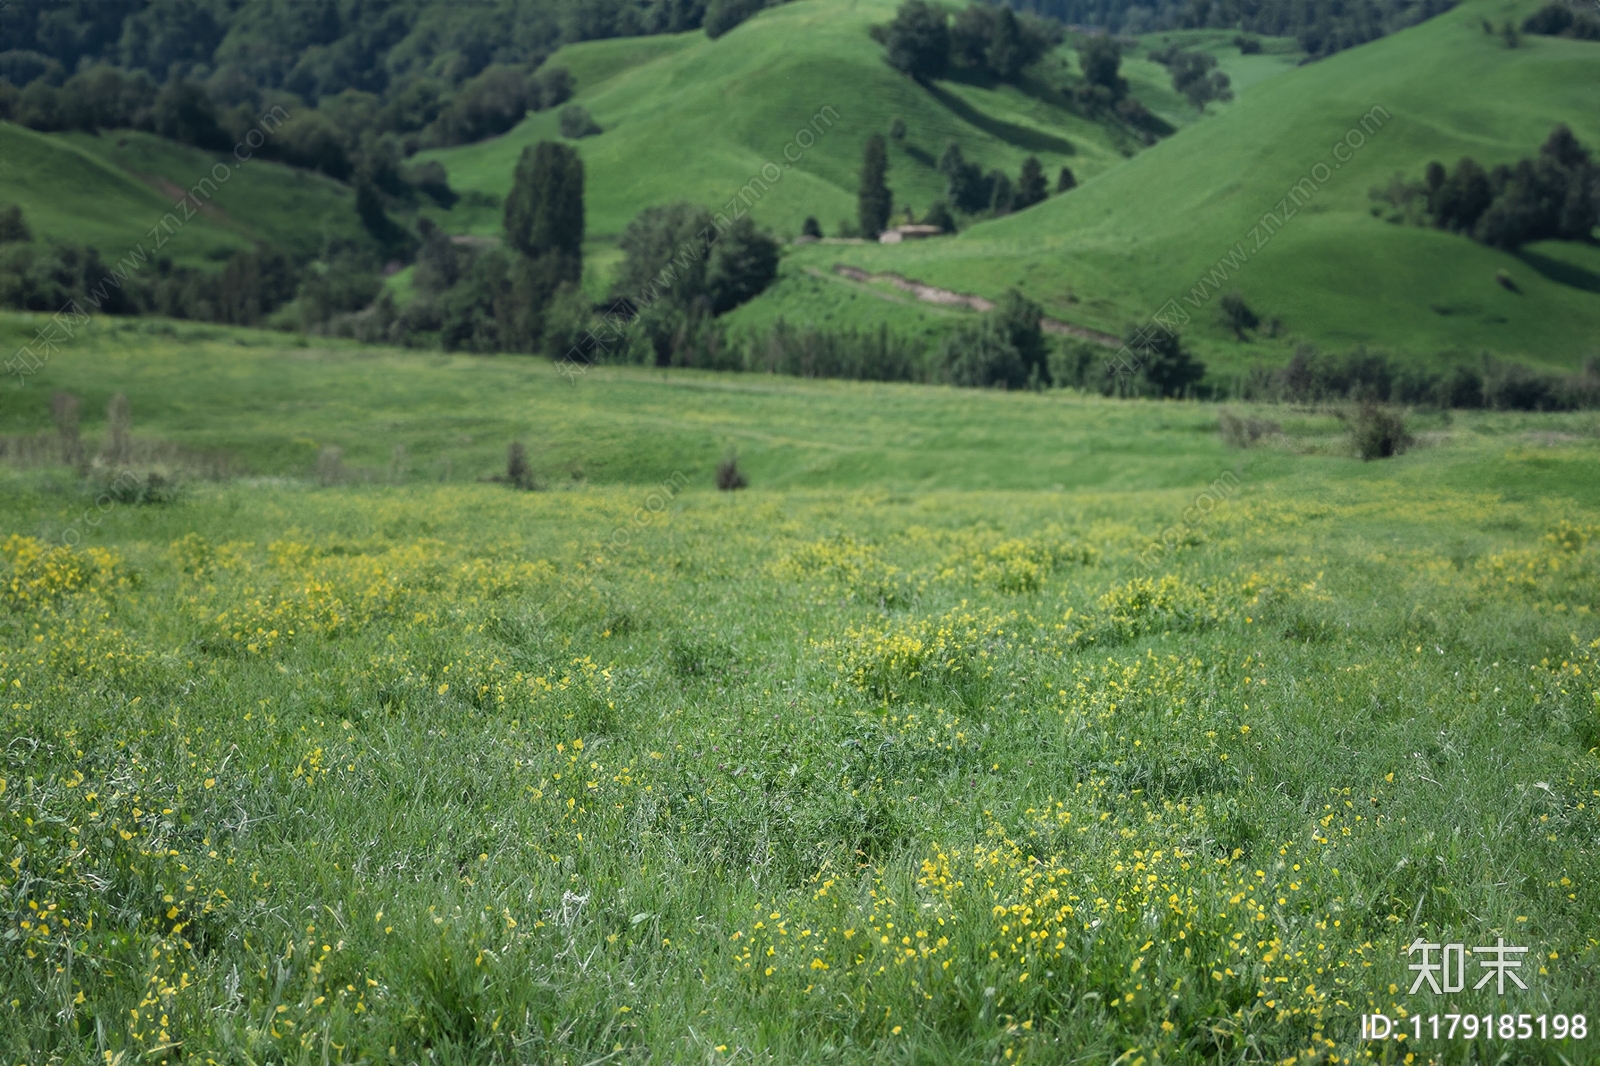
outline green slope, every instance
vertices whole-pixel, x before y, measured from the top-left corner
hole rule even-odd
[[[797,250],[790,268],[847,262],[877,271],[894,269],[940,285],[991,295],[1017,285],[1064,319],[1115,332],[1179,299],[1193,320],[1186,330],[1219,371],[1283,355],[1297,338],[1337,348],[1364,343],[1421,355],[1487,350],[1550,366],[1571,366],[1595,347],[1600,331],[1600,248],[1546,244],[1512,256],[1433,229],[1397,227],[1370,216],[1368,190],[1398,170],[1415,179],[1430,158],[1451,162],[1465,153],[1490,166],[1534,153],[1554,123],[1567,122],[1585,143],[1599,148],[1600,45],[1529,36],[1514,51],[1481,30],[1481,19],[1516,18],[1531,7],[1484,0],[1460,8],[1414,28],[1243,89],[1236,103],[1088,182],[1081,189],[1014,216],[976,226],[956,238],[896,247],[825,247]],[[1262,316],[1281,318],[1286,336],[1245,345],[1235,343],[1216,319],[1215,287],[1196,288],[1236,245],[1248,260],[1218,279],[1220,290],[1239,289]],[[1329,179],[1257,251],[1258,222],[1324,163]],[[1345,163],[1334,158],[1332,147],[1377,106],[1391,115]],[[1520,293],[1495,283],[1501,269],[1514,278]]]
[[[591,238],[613,237],[644,206],[686,198],[721,210],[764,170],[781,175],[752,207],[753,216],[781,233],[796,234],[805,216],[814,214],[831,234],[840,219],[853,217],[862,146],[871,133],[887,133],[895,116],[907,122],[907,139],[891,145],[889,179],[897,204],[921,212],[945,191],[934,164],[948,142],[959,142],[968,158],[1015,175],[1026,155],[1036,154],[1051,174],[1063,164],[1084,177],[1115,167],[1138,143],[1127,131],[1111,129],[1066,110],[1048,80],[996,87],[952,81],[925,88],[889,68],[867,28],[893,18],[895,0],[802,0],[765,11],[714,42],[703,34],[587,42],[564,48],[549,61],[573,71],[578,89],[575,100],[588,109],[605,132],[576,143],[587,165],[588,222]],[[557,113],[543,111],[499,139],[422,154],[445,163],[453,187],[500,196],[507,191],[516,161],[524,146],[559,135]],[[839,115],[792,167],[785,168],[785,147],[827,106]],[[498,219],[475,214],[452,228],[490,233]]]
[[[330,238],[359,239],[362,231],[354,209],[354,197],[349,187],[322,174],[261,159],[251,159],[230,171],[232,176],[209,196],[216,221],[254,240],[262,240],[295,255],[316,255]],[[174,203],[183,189],[192,188],[219,160],[236,163],[229,155],[210,153],[135,130],[95,135],[69,134],[71,142],[123,169],[171,191]]]
[[[315,254],[333,236],[356,238],[360,230],[349,188],[322,176],[257,158],[238,165],[235,160],[136,131],[108,131],[101,134],[43,134],[0,121],[0,201],[20,204],[37,239],[71,241],[97,247],[106,258],[117,259],[142,243],[147,252],[156,252],[152,231],[168,213],[184,223],[177,229],[169,218],[159,253],[183,265],[211,265],[261,240],[295,254]],[[224,160],[231,167],[228,179],[204,195],[205,206],[187,217],[173,206]]]
[[[176,197],[167,198],[148,183],[62,137],[38,133],[12,124],[0,122],[0,200],[20,205],[36,239],[72,241],[96,247],[108,261],[113,261],[143,243],[152,251],[155,243],[148,233],[172,207]],[[204,216],[191,219],[160,251],[178,262],[199,265],[250,245],[242,235]]]

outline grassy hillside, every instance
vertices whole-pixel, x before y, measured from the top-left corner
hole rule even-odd
[[[43,134],[0,121],[0,200],[19,204],[36,239],[73,241],[97,247],[107,261],[113,262],[143,242],[153,252],[155,243],[148,233],[173,206],[179,195],[166,196],[151,184],[68,138]],[[180,235],[160,250],[176,261],[201,266],[250,245],[245,235],[215,216],[201,215],[187,223]]]
[[[1210,406],[602,369],[569,384],[545,362],[296,345],[248,331],[97,322],[26,388],[0,388],[8,434],[45,429],[51,389],[73,389],[95,413],[113,389],[131,397],[136,457],[226,446],[253,477],[186,484],[176,501],[120,504],[26,438],[32,462],[0,464],[0,676],[8,753],[0,772],[0,915],[14,949],[0,953],[0,1045],[9,1060],[287,1062],[956,1063],[1354,1061],[1396,1050],[1360,1040],[1361,1014],[1466,1013],[1475,1035],[1400,1045],[1420,1060],[1506,1056],[1509,1042],[1475,1028],[1481,1014],[1548,1020],[1513,1048],[1517,1062],[1593,1063],[1600,694],[1600,428],[1593,415],[1465,417],[1431,426],[1424,447],[1380,464],[1341,455],[1333,418],[1299,415],[1262,448],[1225,450]],[[1407,945],[1416,939],[1529,948],[1522,989],[1408,996]],[[514,436],[525,439],[552,492],[482,483]],[[711,488],[711,465],[735,444],[753,481],[741,494]],[[89,417],[82,442],[94,456],[106,427]],[[4,314],[0,340],[32,325]]]
[[[319,175],[257,158],[239,166],[235,160],[133,130],[106,131],[101,134],[43,134],[0,121],[0,202],[19,203],[37,239],[71,241],[96,246],[107,259],[116,260],[142,242],[148,251],[187,265],[211,265],[261,240],[296,254],[316,254],[331,236],[356,237],[360,229],[349,188]],[[235,168],[203,209],[193,214],[157,251],[149,230],[222,159]]]
[[[889,148],[895,203],[921,211],[945,190],[933,163],[951,139],[979,162],[1015,173],[1026,154],[1075,169],[1083,186],[1020,214],[973,226],[958,237],[893,247],[824,244],[790,249],[777,285],[729,320],[736,329],[759,330],[774,321],[935,335],[966,316],[832,276],[840,262],[992,297],[1016,285],[1065,321],[1116,334],[1175,300],[1192,318],[1184,333],[1217,376],[1284,359],[1300,340],[1339,350],[1364,344],[1439,363],[1487,352],[1553,368],[1571,368],[1593,351],[1600,331],[1600,246],[1544,244],[1511,256],[1432,229],[1398,227],[1371,216],[1368,190],[1398,172],[1415,179],[1428,160],[1472,155],[1487,167],[1531,154],[1557,120],[1600,149],[1600,125],[1591,106],[1599,48],[1587,42],[1529,36],[1514,50],[1480,27],[1525,14],[1533,1],[1474,0],[1428,23],[1304,67],[1289,41],[1265,40],[1263,54],[1244,56],[1219,30],[1150,35],[1124,64],[1135,94],[1179,129],[1171,137],[1138,152],[1128,131],[1072,114],[1058,91],[1075,59],[1065,46],[1019,87],[948,81],[924,88],[890,69],[866,28],[892,17],[893,0],[802,0],[765,11],[715,42],[700,34],[593,41],[567,47],[552,60],[575,74],[577,97],[605,131],[576,143],[588,167],[587,285],[598,297],[616,260],[615,236],[642,207],[684,198],[722,209],[743,190],[762,193],[751,213],[781,234],[793,234],[813,214],[829,233],[853,214],[861,144],[901,117],[909,135]],[[1,124],[0,198],[19,201],[39,233],[95,243],[106,255],[133,246],[171,204],[156,190],[188,187],[212,157],[138,133],[44,136]],[[347,187],[259,160],[239,169],[211,211],[163,249],[186,263],[214,262],[257,238],[305,252],[358,229]],[[427,210],[453,232],[498,233],[501,197],[523,147],[558,133],[556,111],[534,113],[504,137],[424,155],[444,162],[463,199],[452,212]],[[1200,114],[1170,91],[1166,70],[1142,56],[1169,42],[1211,51],[1234,80],[1238,99]],[[1236,288],[1277,331],[1240,343],[1218,322],[1217,295]],[[839,116],[792,167],[784,167],[783,148],[827,106]],[[1289,193],[1308,181],[1316,192],[1286,220]],[[1333,148],[1352,129],[1361,148],[1342,161]],[[764,165],[782,175],[763,190]]]
[[[840,118],[751,211],[763,223],[792,236],[807,215],[815,215],[830,234],[840,218],[855,218],[855,193],[862,146],[871,133],[886,134],[895,116],[907,122],[908,138],[891,146],[889,180],[897,203],[921,212],[945,190],[934,164],[948,142],[959,142],[969,158],[1014,174],[1027,154],[1037,154],[1052,175],[1063,164],[1085,177],[1111,168],[1134,148],[1134,139],[1067,111],[1050,85],[1035,80],[1018,87],[939,82],[930,90],[893,71],[866,30],[893,17],[895,0],[803,0],[766,10],[714,42],[700,32],[671,37],[584,42],[561,49],[549,62],[570,68],[577,81],[576,102],[587,108],[605,132],[577,143],[587,165],[589,226],[592,237],[615,236],[642,207],[684,198],[721,209],[766,163],[784,164],[783,147],[826,105]],[[536,113],[500,139],[423,154],[446,164],[453,187],[503,196],[523,146],[558,135],[558,114]],[[476,220],[473,230],[493,225],[489,220]]]
[[[1196,321],[1187,329],[1218,369],[1283,356],[1293,339],[1308,338],[1330,348],[1369,344],[1427,356],[1446,350],[1498,352],[1550,366],[1571,367],[1593,349],[1600,326],[1600,248],[1542,245],[1511,256],[1435,230],[1393,226],[1369,215],[1368,190],[1398,170],[1415,180],[1428,160],[1472,155],[1487,167],[1533,154],[1555,122],[1567,122],[1585,143],[1600,148],[1600,121],[1592,105],[1600,54],[1593,43],[1527,36],[1514,51],[1481,30],[1480,20],[1521,16],[1528,8],[1481,0],[1387,38],[1245,88],[1234,105],[1087,182],[1080,190],[1011,217],[975,226],[956,239],[887,248],[809,248],[795,253],[794,265],[827,268],[839,260],[874,270],[897,270],[934,283],[989,295],[1015,284],[1067,320],[1116,332],[1189,293],[1236,244],[1249,260],[1220,281],[1222,290],[1239,289],[1262,316],[1282,318],[1287,339],[1236,345],[1216,320],[1215,300],[1187,309]],[[1257,251],[1252,228],[1320,164],[1329,167],[1327,183]],[[1392,115],[1346,163],[1334,159],[1332,147],[1377,106]],[[1503,269],[1521,291],[1509,291],[1494,280]]]
[[[317,255],[330,238],[357,239],[362,233],[349,187],[322,174],[260,159],[252,159],[234,169],[229,180],[218,186],[206,217],[254,241],[263,240],[294,255]],[[216,155],[140,131],[108,131],[99,135],[66,134],[71,144],[171,193],[169,204],[195,185],[220,160],[235,163],[228,155]]]

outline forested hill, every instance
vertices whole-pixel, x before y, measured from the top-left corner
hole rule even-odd
[[[1455,0],[1014,0],[1018,8],[1074,25],[1106,28],[1116,33],[1135,34],[1174,29],[1235,29],[1249,33],[1297,38],[1302,49],[1311,57],[1323,56],[1370,41],[1453,8]]]
[[[429,125],[470,82],[497,67],[533,68],[564,44],[584,40],[703,30],[716,37],[776,0],[251,0],[16,0],[0,6],[0,78],[19,90],[39,80],[54,88],[88,67],[107,65],[146,75],[156,85],[182,79],[204,84],[219,107],[257,104],[263,92],[291,92],[310,104],[351,89],[376,95],[389,105],[382,119],[389,132],[412,133]],[[1131,33],[1174,28],[1222,28],[1297,38],[1313,57],[1361,43],[1446,10],[1453,0],[1016,0],[1014,5],[1059,20]],[[446,132],[440,143],[460,143]]]
[[[14,0],[0,8],[0,75],[20,87],[42,73],[58,83],[88,62],[145,71],[160,83],[175,77],[289,90],[312,100],[351,88],[385,95],[426,77],[457,84],[494,64],[535,64],[563,43],[585,39],[685,31],[702,26],[707,0],[463,0],[251,0]]]

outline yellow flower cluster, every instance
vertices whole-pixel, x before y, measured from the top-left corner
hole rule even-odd
[[[114,553],[95,547],[78,550],[64,546],[50,547],[35,538],[12,534],[0,546],[0,558],[4,564],[0,571],[0,602],[14,610],[25,611],[53,605],[70,594],[86,592],[104,595],[129,583],[130,577],[120,566],[120,561]]]
[[[1207,628],[1233,616],[1240,608],[1254,603],[1267,582],[1259,575],[1253,574],[1242,580],[1195,583],[1173,574],[1154,579],[1140,576],[1113,588],[1099,598],[1092,613],[1081,624],[1073,625],[1070,611],[1061,628],[1069,630],[1068,645],[1074,647],[1097,643],[1113,643],[1131,640],[1147,633]]]
[[[1543,537],[1537,547],[1516,548],[1489,555],[1478,563],[1477,573],[1487,589],[1514,592],[1534,599],[1538,605],[1559,611],[1567,610],[1571,600],[1576,613],[1589,613],[1594,586],[1600,578],[1600,528],[1562,521]]]
[[[952,681],[984,678],[993,675],[995,656],[1015,633],[1016,615],[999,613],[988,607],[971,608],[964,602],[939,617],[848,628],[843,639],[821,644],[823,654],[833,659],[840,675],[850,686],[884,700],[898,699],[918,681]]]
[[[990,587],[1005,593],[1032,593],[1040,590],[1050,576],[1058,570],[1070,566],[1088,566],[1097,561],[1100,553],[1091,546],[1047,533],[1029,538],[1012,537],[986,544],[968,544],[945,561],[937,574],[941,579],[965,581],[981,587]],[[976,538],[969,532],[963,539],[970,541]]]
[[[850,534],[842,534],[834,537],[802,545],[772,566],[773,575],[786,580],[821,580],[833,595],[841,595],[886,608],[904,605],[912,599],[915,589],[911,576],[886,561],[880,547],[862,541]]]
[[[418,541],[398,546],[334,543],[315,545],[296,540],[269,543],[263,562],[248,543],[229,543],[213,549],[192,533],[171,546],[168,554],[194,579],[186,601],[208,647],[268,655],[299,635],[327,639],[356,632],[380,619],[409,618],[414,624],[433,623],[523,590],[554,575],[554,567],[543,561],[450,560],[438,542]]]

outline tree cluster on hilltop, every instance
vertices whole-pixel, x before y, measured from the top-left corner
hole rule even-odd
[[[945,8],[928,0],[906,0],[899,8],[893,22],[872,28],[873,37],[885,46],[890,64],[919,80],[941,78],[952,72],[963,72],[1007,82],[1017,81],[1023,70],[1064,40],[1064,28],[1058,23],[1024,14],[1020,16],[1009,7],[974,2],[951,18]]]
[[[1590,241],[1600,218],[1600,166],[1564,123],[1553,128],[1537,155],[1487,169],[1470,157],[1463,157],[1449,170],[1440,161],[1429,162],[1421,181],[1412,183],[1399,174],[1387,185],[1371,189],[1374,213],[1395,222],[1427,223],[1509,251],[1539,240]]]
[[[1228,29],[1270,36],[1294,37],[1308,54],[1316,58],[1358,45],[1440,14],[1454,6],[1454,0],[1020,0],[1015,6],[1070,25],[1103,28],[1115,33],[1134,34],[1176,29]]]

